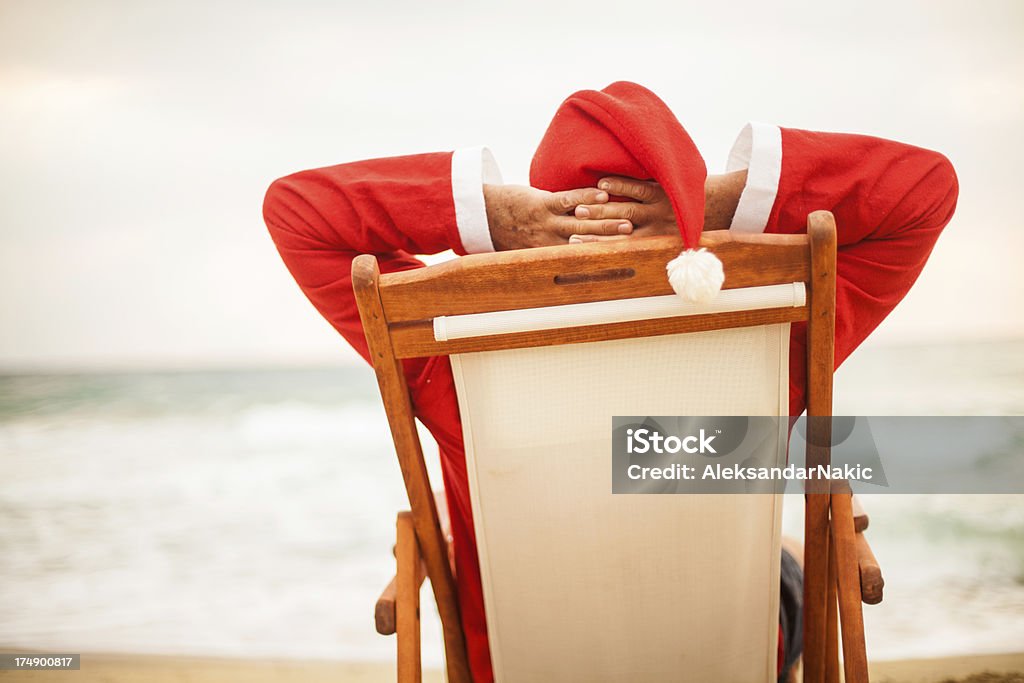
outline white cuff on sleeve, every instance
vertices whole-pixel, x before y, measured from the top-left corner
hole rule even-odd
[[[764,232],[777,195],[781,173],[782,155],[781,131],[777,125],[751,122],[741,131],[730,153],[726,170],[732,172],[747,169],[748,173],[745,187],[742,192],[730,227],[732,231],[758,233]]]
[[[483,191],[483,184],[502,184],[501,175],[492,153],[485,146],[456,150],[452,156],[451,176],[457,228],[463,247],[467,253],[479,253],[495,251],[490,234]]]

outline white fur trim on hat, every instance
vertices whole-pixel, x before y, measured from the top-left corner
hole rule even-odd
[[[714,298],[721,289],[724,279],[723,265],[716,255],[704,248],[685,250],[667,264],[668,279],[674,291],[685,300],[694,303],[704,303]]]

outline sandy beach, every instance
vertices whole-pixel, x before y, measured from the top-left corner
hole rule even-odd
[[[25,672],[0,671],[0,679],[7,681],[30,681],[64,683],[70,675],[79,683],[125,683],[145,680],[152,683],[220,683],[234,681],[250,683],[324,683],[342,681],[353,683],[381,683],[394,680],[394,666],[386,663],[357,663],[326,661],[271,660],[116,654],[83,654],[80,672],[47,671]],[[871,679],[881,683],[1024,683],[1024,653],[925,659],[884,661],[871,664]],[[424,671],[425,683],[440,683],[444,680],[441,671]]]

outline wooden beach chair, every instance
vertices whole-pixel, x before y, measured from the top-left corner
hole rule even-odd
[[[434,266],[381,275],[374,256],[362,255],[353,264],[353,285],[412,510],[397,516],[396,575],[376,604],[377,631],[397,635],[398,681],[420,681],[419,586],[429,577],[442,624],[448,681],[471,682],[447,542],[426,470],[400,360],[412,357],[450,355],[459,396],[493,665],[497,681],[551,681],[776,680],[781,495],[611,495],[611,415],[787,415],[789,324],[807,321],[808,415],[831,416],[836,242],[833,215],[820,211],[809,216],[807,235],[743,235],[723,231],[705,233],[701,243],[721,258],[727,275],[723,291],[711,305],[693,306],[672,295],[664,264],[681,249],[678,237],[659,237],[468,256]],[[838,681],[840,632],[846,681],[868,680],[861,603],[881,600],[881,577],[848,492],[826,490],[805,495],[804,681]],[[828,463],[828,421],[810,421],[807,464]],[[773,445],[772,457],[785,461],[785,435]]]

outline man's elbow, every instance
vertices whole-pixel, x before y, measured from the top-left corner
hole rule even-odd
[[[926,181],[930,196],[928,216],[928,222],[941,229],[951,220],[957,205],[959,189],[957,174],[951,161],[944,155],[938,152],[927,151],[929,169],[926,176]]]
[[[889,236],[911,231],[929,233],[933,241],[951,219],[956,207],[958,195],[958,182],[955,170],[949,159],[941,153],[918,147],[906,146],[885,175],[880,196],[891,195],[895,200],[884,219],[891,227]]]
[[[291,225],[291,219],[295,214],[295,210],[292,205],[294,201],[294,191],[290,186],[289,177],[285,176],[272,182],[265,193],[262,208],[263,219],[275,242],[280,231],[294,231],[295,226]]]
[[[280,178],[271,183],[265,194],[262,209],[264,221],[275,243],[280,247],[284,245],[300,248],[336,248],[339,238],[334,230],[332,219],[344,223],[345,215],[343,211],[344,204],[337,196],[333,196],[325,191],[314,172],[304,171]]]

